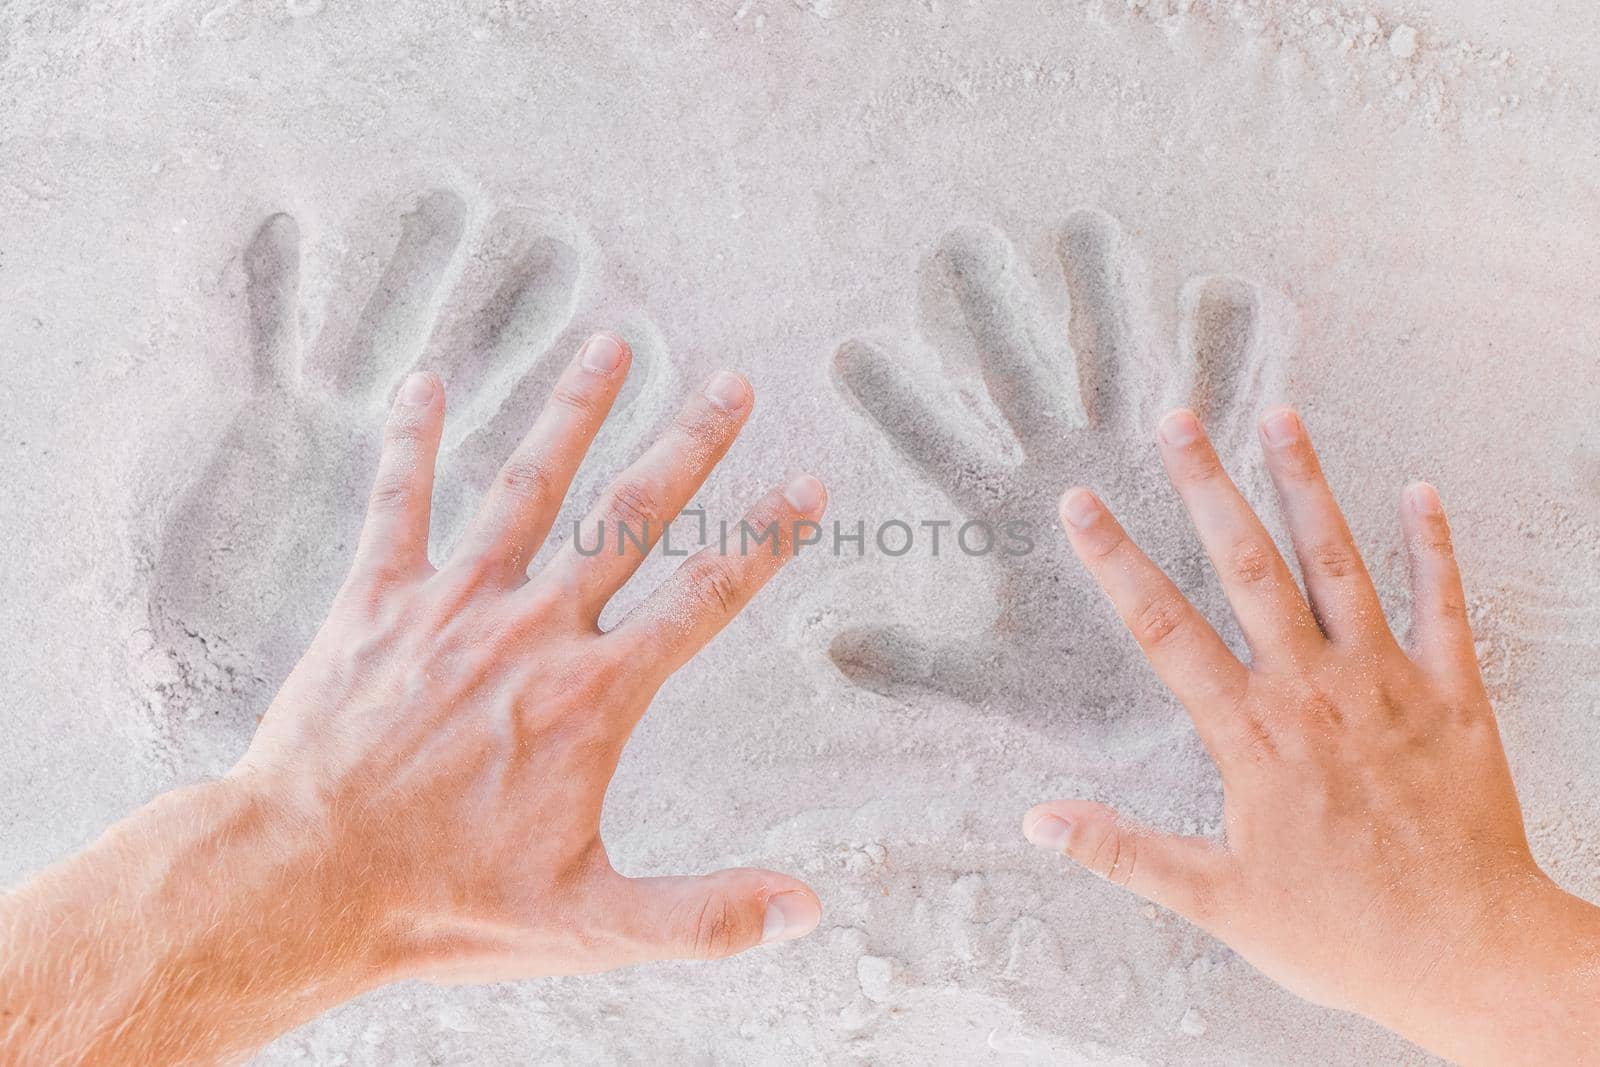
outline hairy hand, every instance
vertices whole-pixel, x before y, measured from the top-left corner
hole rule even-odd
[[[383,453],[354,565],[322,629],[272,705],[246,756],[230,776],[313,837],[323,874],[395,975],[466,981],[598,971],[652,959],[722,957],[764,942],[801,937],[817,924],[820,906],[810,888],[783,874],[741,868],[698,877],[628,878],[614,871],[598,833],[602,802],[623,746],[663,681],[715,636],[792,553],[795,523],[816,518],[825,504],[822,484],[805,475],[770,493],[745,517],[754,529],[776,525],[779,538],[739,555],[705,548],[610,631],[600,631],[598,616],[649,549],[617,550],[619,525],[653,545],[730,446],[752,407],[751,388],[738,375],[720,373],[679,414],[670,429],[611,485],[583,525],[586,540],[604,528],[604,550],[585,556],[569,540],[531,580],[525,570],[554,523],[566,489],[627,374],[630,352],[615,337],[598,334],[563,373],[544,409],[501,473],[453,555],[436,569],[427,556],[431,487],[445,404],[440,383],[420,374],[404,383],[387,424]]]
[[[1162,458],[1217,571],[1250,649],[1247,667],[1091,493],[1081,488],[1066,493],[1060,510],[1073,548],[1107,594],[1160,677],[1185,706],[1222,775],[1225,793],[1224,841],[1179,837],[1133,825],[1103,805],[1079,800],[1042,804],[1027,813],[1023,830],[1033,843],[1059,852],[1210,930],[1270,976],[1314,1002],[1362,1012],[1439,1047],[1461,1052],[1440,1029],[1439,1002],[1493,1000],[1479,978],[1537,941],[1560,942],[1581,903],[1556,889],[1531,856],[1495,720],[1479,674],[1447,523],[1435,490],[1423,483],[1406,490],[1402,511],[1414,582],[1410,650],[1403,650],[1385,623],[1378,598],[1296,413],[1279,408],[1262,419],[1263,443],[1305,581],[1305,596],[1256,515],[1230,480],[1192,412],[1172,411],[1159,428]]]

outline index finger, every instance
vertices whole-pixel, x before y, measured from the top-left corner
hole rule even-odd
[[[1250,671],[1227,647],[1218,634],[1161,569],[1138,548],[1103,504],[1087,489],[1075,488],[1062,497],[1061,512],[1072,548],[1111,601],[1159,677],[1187,709],[1207,747],[1216,754],[1218,736],[1233,728],[1231,713],[1245,693]]]

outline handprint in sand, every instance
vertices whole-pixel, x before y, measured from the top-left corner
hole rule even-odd
[[[1082,576],[1054,525],[1058,497],[1067,484],[1092,484],[1126,513],[1155,522],[1180,522],[1162,496],[1162,478],[1151,447],[1153,422],[1167,406],[1190,403],[1216,431],[1220,448],[1244,486],[1253,479],[1246,442],[1262,404],[1282,398],[1281,345],[1273,342],[1261,289],[1233,275],[1194,277],[1178,295],[1179,336],[1157,339],[1146,305],[1140,262],[1118,223],[1102,211],[1085,209],[1068,216],[1051,249],[1070,300],[1066,323],[1049,314],[1037,281],[1004,236],[986,227],[964,227],[948,234],[925,264],[921,281],[920,330],[944,369],[957,379],[970,368],[978,395],[951,402],[914,373],[904,355],[868,338],[848,341],[836,353],[834,370],[840,386],[901,456],[929,479],[969,518],[1018,523],[1034,531],[1032,552],[989,554],[999,614],[983,632],[956,632],[906,620],[850,627],[832,638],[830,658],[853,683],[887,695],[909,697],[932,691],[1040,723],[1062,715],[1101,725],[1096,738],[1142,748],[1163,731],[1147,729],[1155,715],[1169,718],[1155,699],[1145,708],[1130,706],[1128,676],[1148,673],[1137,657],[1125,654],[1116,617]],[[1169,562],[1204,601],[1198,549]],[[1096,670],[1070,669],[1074,658],[1095,656]]]
[[[186,471],[171,472],[154,484],[182,486],[174,497],[148,502],[149,626],[132,649],[136,683],[174,763],[225,767],[254,730],[254,711],[296,659],[339,583],[360,522],[378,440],[370,428],[408,370],[428,370],[445,383],[451,408],[435,494],[439,529],[447,542],[492,478],[511,476],[502,465],[578,340],[600,325],[625,333],[634,353],[634,372],[593,452],[617,459],[666,412],[671,371],[652,323],[625,304],[614,306],[593,292],[601,258],[580,230],[534,208],[494,204],[422,180],[404,178],[334,228],[282,211],[259,222],[227,269],[222,294],[241,314],[241,343],[216,376],[238,390],[215,398],[238,412]],[[591,494],[586,473],[573,492],[578,501]]]

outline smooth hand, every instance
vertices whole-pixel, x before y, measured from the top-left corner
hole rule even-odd
[[[1533,862],[1490,702],[1479,675],[1447,522],[1434,489],[1418,483],[1404,493],[1402,516],[1413,573],[1410,648],[1403,651],[1386,624],[1376,593],[1297,414],[1277,408],[1262,419],[1262,441],[1305,582],[1305,595],[1267,532],[1227,475],[1193,413],[1179,409],[1163,419],[1159,433],[1162,458],[1217,571],[1249,647],[1249,665],[1240,660],[1092,493],[1080,487],[1065,494],[1060,511],[1073,548],[1111,600],[1158,674],[1185,706],[1224,780],[1224,840],[1179,837],[1136,826],[1097,802],[1061,801],[1036,806],[1024,819],[1025,835],[1211,931],[1271,977],[1313,1002],[1363,1013],[1435,1050],[1469,1062],[1573,1062],[1600,1010],[1595,975],[1600,952],[1595,909],[1558,889]]]

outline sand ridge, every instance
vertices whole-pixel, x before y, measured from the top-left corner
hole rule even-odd
[[[997,571],[985,579],[1000,611],[984,635],[953,634],[935,618],[921,630],[900,623],[852,625],[833,638],[829,653],[846,678],[875,692],[911,699],[933,689],[990,711],[1003,708],[1065,732],[1099,753],[1147,750],[1169,742],[1173,716],[1159,703],[1141,715],[1126,706],[1124,696],[1147,671],[1135,649],[1119,639],[1115,617],[1062,545],[1054,515],[1064,479],[1096,485],[1122,508],[1159,507],[1167,492],[1142,460],[1158,414],[1179,403],[1194,405],[1239,479],[1259,477],[1253,425],[1266,404],[1284,402],[1291,341],[1284,326],[1261,323],[1270,303],[1246,279],[1224,276],[1193,277],[1181,290],[1178,339],[1157,339],[1153,334],[1136,258],[1115,218],[1093,208],[1070,211],[1055,243],[1056,268],[1039,277],[1023,264],[1005,236],[986,228],[954,229],[929,256],[919,293],[923,341],[939,350],[923,367],[942,367],[957,381],[972,379],[984,390],[971,404],[935,405],[922,381],[871,341],[849,340],[835,354],[837,383],[907,463],[942,489],[963,515],[1000,525],[1009,519],[1030,530],[1029,551],[992,554]],[[1065,283],[1068,321],[1051,322],[1037,288]],[[1090,687],[1071,663],[1088,655],[1099,664]],[[1193,561],[1178,578],[1201,594],[1203,577]],[[1211,595],[1204,605],[1221,618],[1226,608]]]

